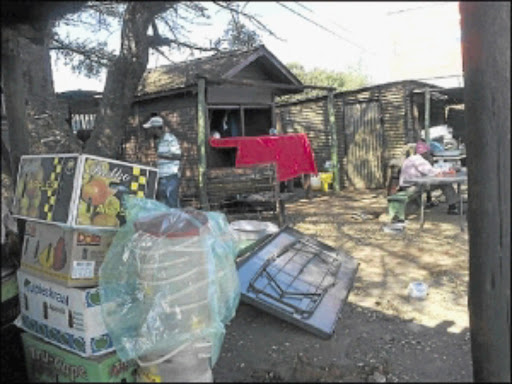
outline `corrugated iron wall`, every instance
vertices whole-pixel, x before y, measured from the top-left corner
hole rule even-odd
[[[318,170],[323,172],[326,161],[331,161],[331,136],[328,125],[327,106],[327,99],[323,98],[297,104],[291,104],[285,108],[281,108],[276,109],[277,126],[285,133],[306,133],[311,144]],[[340,108],[335,105],[336,125],[340,133],[342,120],[339,117]],[[338,157],[342,159],[344,144],[340,143]],[[338,138],[339,143],[341,138]]]
[[[358,188],[366,189],[383,188],[382,150],[383,132],[380,120],[380,106],[378,102],[372,101],[368,101],[344,105],[344,116],[343,120],[345,144],[347,149],[347,154],[345,157],[346,168],[345,177],[349,185]]]
[[[384,188],[387,164],[394,158],[402,155],[404,145],[408,142],[408,138],[417,136],[412,107],[411,90],[419,85],[416,81],[401,82],[385,84],[360,90],[338,93],[334,95],[335,103],[336,126],[338,131],[338,158],[340,162],[341,187],[351,186],[357,188]],[[327,97],[320,97],[305,101],[279,105],[276,108],[277,119],[283,132],[306,132],[310,141],[320,170],[326,160],[330,160],[330,134],[327,123]]]

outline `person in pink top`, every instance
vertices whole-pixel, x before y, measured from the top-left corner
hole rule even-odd
[[[409,179],[419,177],[436,175],[443,172],[439,169],[434,168],[428,160],[430,151],[430,149],[427,143],[423,141],[419,141],[416,145],[415,154],[406,158],[402,165],[399,180],[399,190],[407,190],[419,188],[412,183],[407,181]],[[460,214],[456,204],[459,200],[459,197],[452,185],[448,184],[441,185],[435,185],[431,187],[431,190],[440,189],[445,196],[448,207],[447,214]]]

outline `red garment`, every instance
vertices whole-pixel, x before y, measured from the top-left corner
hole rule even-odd
[[[317,174],[317,168],[308,138],[305,134],[285,134],[287,135],[265,136],[249,137],[245,136],[241,137],[235,137],[216,139],[211,137],[209,140],[211,146],[220,148],[231,147],[237,147],[237,154],[235,164],[237,168],[250,166],[256,164],[263,164],[275,162],[277,165],[277,174],[279,181],[283,181],[291,179],[304,174]]]

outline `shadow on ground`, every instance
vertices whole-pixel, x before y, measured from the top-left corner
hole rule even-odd
[[[458,333],[448,332],[451,322],[445,321],[434,327],[428,327],[377,311],[368,309],[349,302],[344,307],[334,335],[330,340],[324,340],[282,320],[243,303],[239,306],[236,316],[227,328],[221,355],[214,369],[215,382],[282,382],[286,381],[305,382],[390,382],[404,381],[427,382],[472,382],[469,330],[465,329]]]

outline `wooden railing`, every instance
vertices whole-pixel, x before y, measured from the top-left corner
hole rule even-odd
[[[207,169],[207,184],[206,188],[210,211],[220,211],[231,217],[242,218],[252,218],[263,219],[270,215],[280,226],[284,224],[285,218],[284,205],[280,196],[279,183],[276,177],[276,168],[274,164],[267,164],[244,168],[236,168],[228,167]]]

